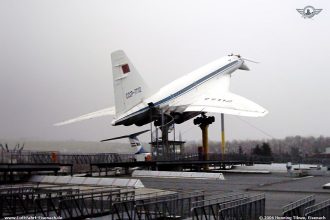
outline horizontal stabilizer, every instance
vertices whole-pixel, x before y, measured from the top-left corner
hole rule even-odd
[[[142,134],[149,131],[150,130],[146,130],[138,132],[128,135],[126,135],[113,138],[101,140],[100,142],[104,142],[107,141],[120,139],[127,138],[134,138],[141,134]]]
[[[114,107],[107,108],[97,111],[83,115],[78,117],[61,122],[54,124],[54,126],[60,126],[69,124],[82,121],[99,117],[115,115],[115,107],[113,106]]]
[[[101,140],[100,142],[104,142],[114,140],[125,138],[128,138],[130,142],[131,146],[136,148],[136,153],[134,154],[139,154],[148,153],[143,147],[140,142],[138,138],[136,137],[139,136],[139,135],[149,131],[150,130],[146,130],[138,132],[131,134],[122,136],[108,139]]]

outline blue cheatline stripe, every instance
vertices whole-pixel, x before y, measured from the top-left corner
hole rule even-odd
[[[231,67],[238,62],[237,60],[228,64],[209,74],[203,77],[189,85],[175,93],[153,104],[156,106],[158,106],[171,100],[188,92],[196,87],[201,84],[209,80],[220,73]],[[131,115],[126,116],[118,122],[122,121],[133,115],[146,111],[150,107],[146,107],[141,109],[136,112],[129,114]]]

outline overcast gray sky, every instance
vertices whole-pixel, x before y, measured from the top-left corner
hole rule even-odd
[[[280,138],[290,135],[330,135],[330,86],[330,29],[330,1],[300,0],[285,1],[281,0],[266,1],[262,0],[202,1],[186,0],[92,1],[0,0],[0,138],[18,138],[60,140],[98,140],[144,129],[136,127],[111,126],[111,117],[95,119],[62,127],[52,127],[53,123],[57,122],[110,106],[114,104],[110,55],[113,50],[123,49],[150,86],[154,90],[191,71],[218,58],[231,53],[239,53],[248,58],[258,60],[261,64],[249,64],[252,72],[236,71],[232,78],[231,90],[254,101],[269,110],[269,114],[263,118],[241,118],[275,138]],[[226,116],[227,139],[257,139],[270,137],[233,116]],[[194,126],[191,120],[176,128],[182,131],[184,140],[201,140],[200,129]],[[303,19],[296,9],[305,7],[307,4],[324,10],[312,19]],[[216,115],[216,123],[210,126],[210,139],[220,140],[220,116]],[[142,139],[146,141],[150,135],[145,134]]]

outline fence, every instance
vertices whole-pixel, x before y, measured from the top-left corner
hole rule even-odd
[[[325,201],[310,207],[306,208],[304,212],[306,218],[309,219],[308,217],[322,217],[324,219],[330,219],[330,199]]]
[[[209,200],[203,201],[199,201],[195,203],[195,207],[192,208],[193,219],[201,220],[226,219],[230,219],[234,220],[237,219],[243,219],[250,220],[258,219],[259,216],[264,216],[265,212],[265,195],[263,194],[252,196],[245,194],[235,194]]]
[[[282,215],[286,217],[300,216],[304,216],[304,209],[315,204],[315,196],[313,195],[310,196],[306,197],[297,201],[291,203],[283,207]]]

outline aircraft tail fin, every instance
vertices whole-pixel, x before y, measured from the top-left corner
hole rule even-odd
[[[112,53],[111,56],[113,76],[114,92],[116,112],[117,117],[135,106],[140,103],[146,98],[149,93],[149,89],[143,79],[130,61],[126,55],[123,50],[119,50]]]
[[[138,136],[133,136],[135,137],[130,137],[128,138],[130,142],[131,146],[131,147],[135,147],[136,148],[136,152],[135,154],[147,153],[148,152],[144,149],[139,140],[137,137]]]

